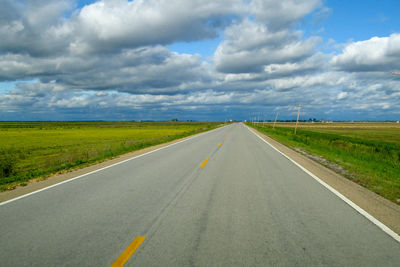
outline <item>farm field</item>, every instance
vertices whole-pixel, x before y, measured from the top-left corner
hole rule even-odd
[[[262,132],[286,145],[291,147],[300,152],[307,155],[357,183],[400,205],[400,124],[396,123],[367,123],[299,123],[296,136],[294,130],[295,123],[277,123],[275,129],[273,129],[273,123],[259,123],[255,125],[248,123],[249,126],[253,127]]]
[[[214,122],[0,122],[0,190],[12,189],[17,185],[25,185],[30,179],[47,176],[54,173],[80,166],[84,166],[110,158],[125,153],[166,142],[212,129],[217,127],[222,123]]]

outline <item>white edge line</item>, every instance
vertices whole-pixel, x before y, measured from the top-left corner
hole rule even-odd
[[[189,137],[185,139],[172,144],[147,152],[119,162],[113,164],[84,174],[78,176],[49,186],[29,193],[20,196],[0,203],[0,206],[4,205],[29,196],[52,188],[81,178],[106,169],[110,168],[115,166],[144,156],[158,151],[178,144],[198,137],[221,129],[227,126],[222,126],[222,127],[201,133],[194,136]]]
[[[384,224],[370,214],[366,211],[350,200],[335,189],[323,181],[318,177],[312,173],[296,162],[288,156],[279,150],[263,138],[257,133],[246,125],[249,130],[263,141],[285,157],[297,166],[302,170],[313,178],[333,193],[366,218],[377,226],[387,234],[400,243],[400,236]]]

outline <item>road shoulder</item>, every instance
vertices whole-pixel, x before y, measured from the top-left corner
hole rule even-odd
[[[373,216],[398,234],[400,234],[400,206],[355,183],[329,169],[317,162],[293,150],[273,139],[260,132],[255,129],[251,129],[254,131],[261,137],[281,152],[318,177],[333,188]]]

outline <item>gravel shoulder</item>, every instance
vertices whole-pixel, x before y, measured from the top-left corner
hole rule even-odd
[[[293,150],[260,132],[255,129],[251,129],[257,132],[260,136],[280,151],[288,156],[296,162],[328,184],[353,202],[376,218],[398,234],[400,234],[400,206],[355,183],[351,181],[339,174],[308,157],[300,153]]]

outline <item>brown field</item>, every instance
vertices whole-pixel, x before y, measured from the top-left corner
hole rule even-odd
[[[354,137],[369,140],[376,140],[399,143],[400,145],[400,123],[392,122],[338,122],[320,123],[302,122],[298,124],[298,129],[302,129],[324,133],[328,133],[335,134],[342,136]],[[277,122],[275,127],[281,127],[294,128],[296,123],[292,122]],[[273,122],[266,122],[265,125],[273,125]],[[258,123],[261,127],[264,123]]]

